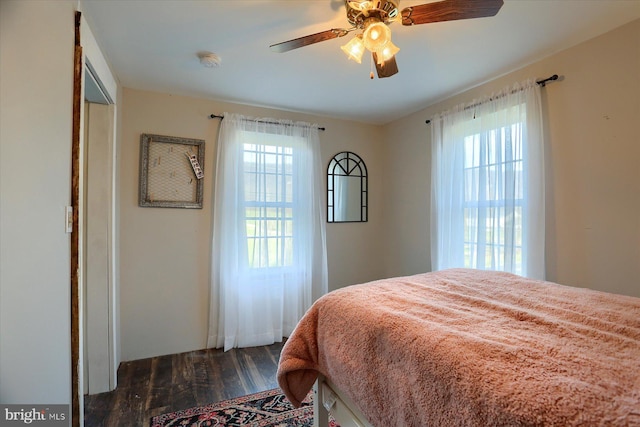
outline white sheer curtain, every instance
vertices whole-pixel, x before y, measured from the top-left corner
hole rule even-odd
[[[467,106],[461,105],[432,119],[432,181],[431,200],[432,266],[434,270],[456,267],[461,267],[507,271],[534,278],[544,279],[545,210],[544,199],[544,155],[543,128],[539,86],[532,80],[504,90],[488,99],[478,100]]]
[[[327,273],[325,223],[322,192],[322,169],[317,125],[269,120],[260,121],[237,115],[225,113],[221,126],[218,143],[214,200],[210,311],[208,346],[225,349],[272,344],[289,335],[312,301],[327,292]]]

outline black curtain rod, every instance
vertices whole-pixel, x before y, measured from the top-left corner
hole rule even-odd
[[[555,74],[545,79],[538,81],[535,82],[542,87],[545,87],[547,82],[552,81],[558,80],[559,76]],[[480,105],[480,103],[476,104],[474,104],[468,107],[465,107],[465,109],[472,108],[476,106]],[[424,122],[427,124],[431,124],[431,119],[430,121],[429,119]]]
[[[556,74],[553,75],[547,78],[536,82],[538,84],[542,87],[545,87],[547,82],[552,81],[558,80],[559,76]]]
[[[272,124],[283,124],[281,123],[280,123],[272,121],[261,120],[257,120],[258,122]],[[208,117],[212,119],[217,118],[224,119],[224,116],[220,115],[212,114]],[[317,127],[318,130],[325,131],[325,127]],[[289,126],[292,124],[286,124],[286,123],[284,124]]]

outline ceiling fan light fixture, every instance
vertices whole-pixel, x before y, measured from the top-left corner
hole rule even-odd
[[[399,48],[390,41],[380,50],[376,52],[377,63],[381,65],[385,62],[393,58],[400,50]]]
[[[376,21],[367,25],[363,34],[363,42],[365,47],[372,52],[381,50],[391,39],[391,31],[389,27],[381,21]]]
[[[504,0],[427,0],[427,3],[399,9],[400,0],[344,0],[347,20],[353,27],[346,29],[336,28],[278,43],[270,46],[271,50],[275,52],[285,52],[305,46],[344,36],[353,31],[363,31],[350,42],[341,47],[347,56],[360,64],[365,49],[372,52],[373,59],[376,63],[376,69],[380,78],[394,76],[398,71],[395,55],[400,49],[391,42],[391,31],[388,26],[399,20],[403,26],[409,26],[437,22],[461,20],[495,16],[503,5]]]
[[[340,47],[348,58],[360,63],[365,50],[364,44],[360,35],[358,35],[346,44]]]

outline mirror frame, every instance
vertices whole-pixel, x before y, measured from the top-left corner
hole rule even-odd
[[[343,151],[334,155],[329,162],[327,169],[327,223],[368,222],[368,174],[366,165],[360,156],[350,151]],[[347,220],[335,220],[335,178],[339,176],[343,176],[359,178],[360,186],[360,215],[359,219]]]

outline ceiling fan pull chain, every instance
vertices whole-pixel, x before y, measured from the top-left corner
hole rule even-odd
[[[370,56],[370,79],[374,79],[373,66],[373,56]]]

